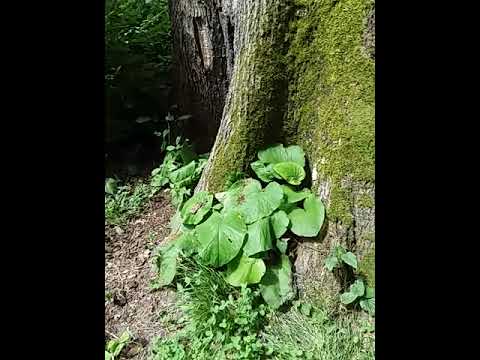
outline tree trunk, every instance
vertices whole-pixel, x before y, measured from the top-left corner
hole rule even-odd
[[[193,116],[187,128],[187,137],[196,138],[200,151],[207,151],[213,144],[220,123],[222,112],[232,70],[233,60],[232,46],[233,42],[232,28],[221,6],[220,1],[210,0],[205,2],[201,0],[169,0],[173,37],[173,57],[175,73],[174,78],[174,91],[179,114],[189,114]]]
[[[370,0],[225,0],[216,2],[219,11],[228,17],[234,29],[233,51],[234,61],[232,76],[217,136],[206,168],[196,190],[221,191],[230,172],[241,170],[246,171],[259,149],[271,143],[298,144],[304,148],[310,172],[312,189],[323,199],[327,209],[328,223],[321,238],[312,241],[305,239],[298,243],[295,271],[300,288],[308,292],[313,289],[317,296],[336,295],[341,285],[331,274],[324,270],[324,260],[335,245],[341,244],[356,252],[360,262],[360,272],[364,274],[371,285],[375,285],[374,266],[374,164],[374,3]]]

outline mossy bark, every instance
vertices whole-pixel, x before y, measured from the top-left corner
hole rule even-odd
[[[335,245],[342,244],[356,253],[360,260],[360,269],[370,283],[374,283],[374,194],[375,190],[374,169],[375,162],[374,121],[374,54],[372,57],[372,10],[375,4],[370,0],[272,0],[250,1],[223,1],[228,6],[234,28],[234,63],[232,77],[217,137],[207,167],[196,190],[221,191],[229,173],[240,170],[246,170],[260,148],[271,143],[300,144],[306,152],[313,188],[326,204],[328,223],[322,238],[299,243],[295,269],[301,289],[321,289],[322,295],[337,294],[340,285],[333,276],[324,270],[324,259]]]

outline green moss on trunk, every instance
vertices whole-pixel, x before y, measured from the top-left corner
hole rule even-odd
[[[351,184],[373,182],[375,161],[374,152],[374,64],[362,49],[365,21],[372,5],[371,0],[296,0],[298,18],[292,23],[291,44],[288,55],[290,70],[293,79],[290,85],[290,104],[287,119],[284,126],[286,133],[292,133],[292,141],[301,144],[305,149],[309,159],[311,168],[318,172],[319,179],[313,184],[318,186],[321,182],[330,182],[329,218],[347,225],[351,223],[352,191]],[[369,201],[365,201],[373,204],[373,197]]]
[[[207,189],[211,191],[221,191],[229,174],[238,171],[250,172],[249,164],[255,160],[258,150],[265,146],[282,140],[281,132],[282,128],[281,123],[287,100],[288,81],[285,58],[285,54],[287,50],[285,39],[289,15],[289,10],[284,1],[273,1],[260,18],[252,21],[249,36],[253,39],[252,43],[246,44],[238,56],[232,82],[232,90],[230,104],[227,99],[227,121],[221,125],[220,130],[211,160],[211,171],[207,171]]]

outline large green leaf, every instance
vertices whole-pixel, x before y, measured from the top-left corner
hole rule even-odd
[[[265,149],[258,152],[258,157],[263,163],[268,164],[274,164],[282,162],[292,161],[298,164],[303,168],[305,165],[305,154],[300,146],[294,145],[284,148],[283,144],[278,144]]]
[[[153,284],[153,288],[157,289],[170,284],[173,280],[176,274],[177,263],[177,259],[180,252],[180,249],[176,246],[175,242],[171,242],[159,250],[159,254],[156,260],[158,275]]]
[[[268,304],[275,309],[279,307],[287,301],[293,299],[294,295],[295,295],[292,284],[292,274],[290,261],[287,255],[282,255],[279,263],[268,268],[260,284],[260,290],[263,297],[267,304]]]
[[[281,178],[285,180],[290,184],[294,185],[298,185],[302,182],[306,175],[304,170],[301,166],[294,162],[281,162],[273,165],[273,169]]]
[[[257,193],[261,191],[262,187],[259,181],[251,178],[243,179],[236,182],[230,187],[228,191],[220,193],[215,194],[215,197],[221,202],[222,202],[225,208],[235,208],[243,204],[248,196],[253,193]]]
[[[266,165],[262,162],[260,161],[256,161],[250,164],[253,171],[254,171],[258,178],[265,182],[269,182],[275,180],[276,178],[280,179],[281,178],[273,169],[273,165],[271,164]]]
[[[300,191],[296,191],[291,188],[290,186],[286,185],[282,185],[282,188],[286,197],[286,199],[288,203],[295,203],[299,201],[303,200],[308,197],[311,193],[312,192],[308,189],[304,189]]]
[[[304,209],[293,209],[288,215],[291,221],[291,231],[298,236],[313,237],[318,235],[324,221],[325,213],[325,209],[323,204],[319,198],[312,194],[304,200]]]
[[[239,286],[257,283],[259,283],[265,273],[266,268],[264,263],[262,259],[250,258],[242,255],[238,257],[227,266],[227,272],[226,281],[233,286]]]
[[[181,212],[182,219],[185,224],[195,225],[201,222],[206,214],[210,211],[213,201],[213,195],[205,191],[201,191],[192,196],[183,206]]]
[[[271,228],[270,220],[268,216],[259,220],[252,224],[248,225],[248,237],[243,249],[244,256],[250,256],[269,250],[273,248],[273,242],[275,239],[273,231]]]
[[[196,227],[197,238],[200,246],[199,253],[200,257],[205,264],[217,267],[224,265],[231,261],[239,252],[242,246],[247,229],[244,221],[241,215],[235,211],[231,211],[224,214],[220,214],[215,212],[204,222]]]
[[[281,237],[286,231],[290,222],[290,220],[285,212],[281,210],[277,210],[270,216],[270,220],[272,225],[275,236],[277,239]]]
[[[227,192],[222,199],[225,210],[234,209],[240,212],[244,218],[246,223],[250,224],[260,219],[269,215],[278,208],[282,201],[283,197],[283,192],[281,186],[275,182],[270,183],[262,190],[259,181],[252,179],[244,179],[233,185]]]
[[[190,256],[198,250],[198,241],[196,236],[196,232],[193,230],[189,230],[191,231],[185,231],[179,236],[175,242],[178,249],[180,249],[185,256]]]
[[[169,178],[171,182],[180,186],[182,186],[190,181],[194,174],[196,165],[195,161],[193,161],[188,164],[170,173]]]

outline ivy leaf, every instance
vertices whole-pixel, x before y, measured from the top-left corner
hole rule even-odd
[[[311,193],[312,192],[308,189],[304,189],[300,191],[296,191],[291,188],[290,186],[286,185],[282,185],[282,188],[286,197],[288,203],[295,203],[299,201],[303,200],[308,197]]]
[[[294,145],[284,148],[283,144],[277,144],[264,150],[258,151],[258,157],[263,163],[268,164],[273,164],[290,161],[295,162],[303,168],[305,165],[305,156],[304,152],[300,146]]]
[[[311,194],[304,201],[304,209],[293,209],[288,215],[292,223],[291,229],[293,233],[299,236],[312,237],[317,236],[324,221],[325,213],[325,209],[323,203],[315,195]]]
[[[243,250],[245,256],[250,256],[269,250],[273,248],[273,244],[274,236],[268,216],[265,218],[261,219],[252,224],[248,225],[248,233],[247,240],[245,244]]]
[[[363,309],[372,315],[376,314],[375,313],[375,298],[371,298],[367,299],[364,299],[360,300],[360,305],[362,309]]]
[[[290,222],[290,220],[285,212],[281,210],[278,210],[273,213],[270,217],[270,219],[275,236],[278,240],[287,230],[288,226]]]
[[[210,211],[213,201],[213,195],[205,191],[201,191],[193,195],[183,206],[181,212],[181,214],[184,224],[195,225],[201,222],[206,214]]]
[[[337,257],[333,255],[331,255],[325,259],[325,265],[328,270],[331,271],[336,267],[338,266],[339,262]]]
[[[266,269],[265,265],[262,259],[250,258],[242,255],[238,257],[227,265],[227,275],[225,279],[228,283],[234,286],[238,287],[244,285],[257,283],[261,280],[265,273]]]
[[[224,265],[231,261],[239,252],[243,244],[244,238],[247,231],[245,223],[241,215],[235,211],[231,211],[224,214],[220,214],[215,212],[204,222],[196,227],[196,231],[199,244],[199,255],[201,259],[206,265],[210,265],[215,267],[219,267]]]
[[[273,169],[273,165],[272,164],[266,165],[260,161],[256,161],[250,164],[250,165],[252,169],[255,173],[259,179],[265,182],[270,182],[276,179],[277,178],[282,178],[278,175],[277,175]]]
[[[290,261],[287,255],[282,255],[279,263],[268,268],[260,284],[260,289],[262,296],[267,304],[274,309],[278,308],[287,301],[293,299],[295,293],[292,286],[292,274]]]
[[[351,252],[347,252],[341,256],[342,261],[354,268],[356,271],[358,265],[356,255]]]
[[[306,175],[305,171],[303,167],[294,162],[281,162],[273,165],[273,169],[281,178],[285,180],[290,184],[294,185],[298,185],[302,182]]]

